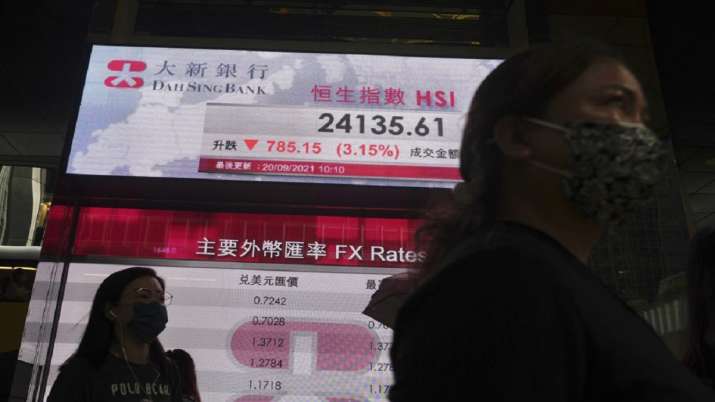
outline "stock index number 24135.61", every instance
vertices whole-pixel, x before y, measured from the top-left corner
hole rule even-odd
[[[440,137],[444,136],[444,124],[442,116],[430,118],[422,116],[410,116],[363,113],[359,114],[350,113],[336,114],[326,112],[319,115],[318,132],[324,133],[367,134],[382,135],[387,134],[396,136],[403,135],[409,136],[414,135],[421,137],[433,136]]]

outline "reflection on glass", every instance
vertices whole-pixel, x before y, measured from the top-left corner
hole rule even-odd
[[[20,166],[0,166],[0,245],[7,246],[19,246],[24,247],[41,245],[44,226],[51,200],[54,172],[45,168]]]

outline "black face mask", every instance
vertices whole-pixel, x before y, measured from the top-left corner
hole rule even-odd
[[[606,226],[611,226],[621,223],[626,215],[637,211],[654,198],[655,188],[662,177],[664,166],[667,165],[666,153],[662,142],[655,133],[643,125],[623,122],[586,122],[568,123],[564,126],[534,118],[526,118],[530,122],[561,132],[569,148],[570,156],[574,165],[571,171],[565,171],[537,161],[530,161],[533,165],[562,176],[562,192],[585,216],[593,219]]]
[[[164,305],[157,303],[137,303],[133,305],[133,319],[128,323],[128,328],[132,333],[136,339],[145,343],[150,343],[164,330],[168,321],[167,309]]]

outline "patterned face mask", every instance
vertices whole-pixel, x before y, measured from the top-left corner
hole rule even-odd
[[[640,124],[587,122],[569,123],[563,126],[534,118],[525,118],[530,122],[562,132],[569,149],[573,167],[571,171],[566,171],[535,161],[530,161],[534,165],[562,176],[562,189],[566,197],[586,216],[606,226],[614,225],[620,223],[624,217],[653,198],[655,186],[662,176],[666,153],[662,143],[650,129]]]

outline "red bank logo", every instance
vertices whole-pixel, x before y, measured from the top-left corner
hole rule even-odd
[[[107,77],[104,82],[105,86],[115,88],[139,88],[144,84],[144,80],[139,76],[132,74],[135,73],[145,71],[147,67],[146,63],[142,61],[132,60],[111,60],[107,66],[110,71],[117,72],[119,75],[112,75]]]

